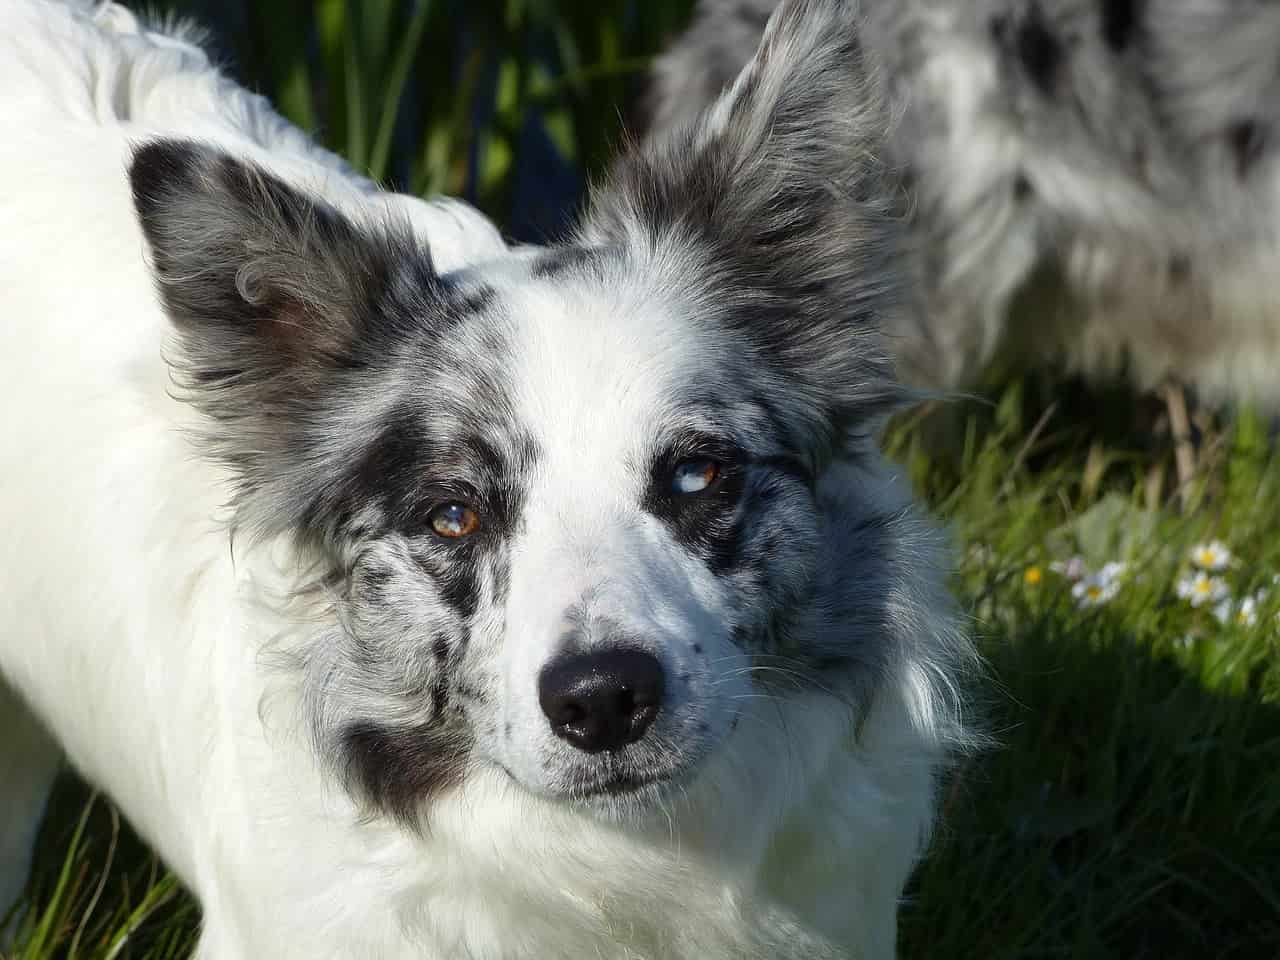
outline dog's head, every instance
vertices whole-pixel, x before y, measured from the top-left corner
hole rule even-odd
[[[164,304],[180,335],[176,372],[209,422],[207,445],[237,475],[236,524],[258,534],[290,531],[322,560],[340,626],[313,640],[305,655],[305,703],[320,746],[361,796],[381,810],[406,816],[477,763],[501,767],[529,791],[617,810],[696,777],[756,695],[824,685],[848,692],[843,677],[874,668],[893,587],[892,525],[830,478],[853,458],[871,455],[865,436],[899,397],[875,327],[893,279],[885,184],[875,158],[883,123],[846,4],[817,0],[784,5],[754,62],[702,123],[626,159],[597,196],[575,243],[441,276],[421,240],[395,221],[359,222],[248,164],[191,142],[157,141],[137,150],[130,176]]]

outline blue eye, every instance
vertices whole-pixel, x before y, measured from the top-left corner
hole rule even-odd
[[[682,462],[676,466],[672,476],[672,491],[679,495],[689,495],[703,492],[712,486],[721,475],[721,464],[709,458],[693,458]]]
[[[465,504],[450,502],[434,507],[429,516],[429,522],[435,533],[442,537],[455,539],[465,537],[479,529],[480,523],[477,513]]]

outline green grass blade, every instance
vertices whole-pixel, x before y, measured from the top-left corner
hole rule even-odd
[[[418,0],[403,37],[398,45],[390,74],[384,86],[384,96],[378,125],[368,163],[369,175],[376,180],[381,180],[385,177],[397,118],[399,114],[405,86],[411,71],[431,9],[431,0]]]
[[[97,798],[95,794],[86,805],[78,821],[59,872],[55,887],[46,904],[34,932],[27,945],[28,960],[42,960],[52,948],[55,930],[64,920],[69,904],[69,895],[73,872],[78,860],[87,824]]]
[[[348,0],[343,5],[345,25],[343,37],[343,78],[345,83],[346,103],[346,154],[349,161],[357,170],[363,171],[367,169],[367,123],[365,96],[366,80],[360,58],[360,42],[352,6],[353,0]]]

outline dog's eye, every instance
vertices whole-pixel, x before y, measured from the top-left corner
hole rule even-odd
[[[695,494],[707,490],[719,479],[721,472],[721,464],[709,458],[693,458],[679,463],[675,468],[672,478],[672,486],[675,493],[681,495]]]
[[[475,511],[461,503],[452,502],[439,505],[432,510],[429,516],[430,525],[437,535],[448,538],[462,538],[474,533],[480,526],[479,518]]]

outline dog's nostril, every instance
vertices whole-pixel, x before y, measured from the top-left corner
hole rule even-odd
[[[650,654],[635,650],[611,650],[564,656],[548,664],[539,675],[539,702],[555,734],[578,748],[591,753],[618,749],[641,738],[660,710],[664,689],[664,674],[660,663]]]

